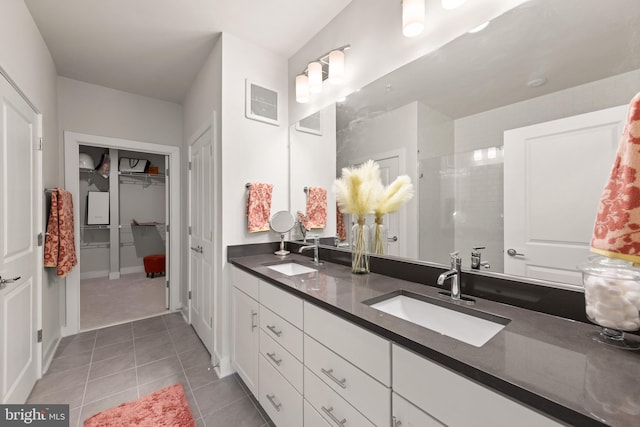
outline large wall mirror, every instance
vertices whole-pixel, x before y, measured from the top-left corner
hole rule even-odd
[[[430,54],[404,66],[370,84],[335,105],[335,163],[328,162],[338,176],[342,168],[370,158],[396,165],[399,174],[408,174],[416,186],[416,198],[402,209],[398,230],[389,233],[398,236],[397,247],[389,249],[389,254],[448,265],[449,253],[457,249],[463,257],[463,268],[470,269],[472,248],[483,247],[481,272],[531,277],[558,283],[579,285],[581,281],[575,265],[586,259],[599,197],[608,177],[625,119],[627,102],[640,90],[640,3],[636,0],[531,0],[493,20],[483,31],[466,34]],[[292,164],[291,192],[298,191],[299,178]],[[327,230],[324,235],[333,235],[335,230]]]

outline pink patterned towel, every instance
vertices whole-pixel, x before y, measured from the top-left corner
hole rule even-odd
[[[617,154],[609,180],[603,191],[599,205],[591,245],[591,251],[608,257],[621,259],[635,263],[640,263],[640,119],[640,92],[632,100],[630,104],[625,128],[618,149]]]
[[[344,215],[337,204],[336,205],[336,209],[337,231],[337,237],[342,241],[346,240],[347,236],[344,219]]]
[[[259,183],[251,183],[249,186],[247,200],[247,207],[246,211],[247,217],[248,232],[252,233],[255,232],[268,231],[270,228],[269,224],[271,204],[273,185],[271,184]]]
[[[307,221],[307,228],[312,229],[325,228],[327,216],[327,190],[321,187],[309,187],[307,191],[306,215]]]
[[[51,204],[44,249],[44,267],[57,267],[57,275],[63,277],[67,275],[77,263],[77,259],[75,245],[73,207],[72,194],[64,189],[55,189],[51,194]]]

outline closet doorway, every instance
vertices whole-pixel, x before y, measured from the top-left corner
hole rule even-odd
[[[179,224],[179,208],[171,205],[170,200],[178,200],[179,154],[177,147],[65,132],[65,183],[74,196],[74,215],[79,266],[67,276],[67,322],[64,335],[162,314],[179,308],[179,290],[175,289],[179,275],[179,227],[171,228],[171,224]]]

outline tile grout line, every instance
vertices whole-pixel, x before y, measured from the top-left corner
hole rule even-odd
[[[194,420],[201,419],[203,424],[206,426],[202,413],[199,406],[200,406],[195,396],[193,388],[187,376],[184,366],[180,357],[172,336],[166,323],[166,320],[163,316],[163,320],[173,348],[176,354],[178,361],[179,362],[186,382],[187,382],[189,389],[197,408],[196,408],[200,417]]]
[[[92,348],[92,352],[90,360],[89,367],[85,381],[83,393],[79,411],[77,423],[77,427],[81,426],[80,425],[85,401],[86,393],[88,386],[89,378],[91,371],[93,363],[93,359],[97,341],[98,333],[96,330],[96,334],[94,338],[94,342]]]

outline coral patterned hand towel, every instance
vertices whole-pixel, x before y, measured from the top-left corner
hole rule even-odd
[[[250,183],[247,198],[247,208],[246,212],[247,216],[248,232],[252,233],[255,232],[267,231],[270,229],[269,224],[271,204],[273,185],[271,184],[259,183]]]
[[[640,92],[632,100],[630,104],[626,123],[609,180],[603,191],[599,205],[591,245],[591,251],[608,257],[621,259],[635,263],[640,263]]]
[[[64,189],[57,189],[51,193],[51,203],[44,249],[44,267],[57,267],[57,275],[62,277],[66,276],[77,263],[77,259],[75,245],[73,207],[72,194]]]
[[[342,241],[346,240],[347,236],[344,219],[344,215],[337,204],[336,205],[336,211],[337,231],[337,235],[340,241]]]
[[[325,228],[327,215],[327,190],[321,187],[308,187],[306,208],[307,228],[310,229]]]

